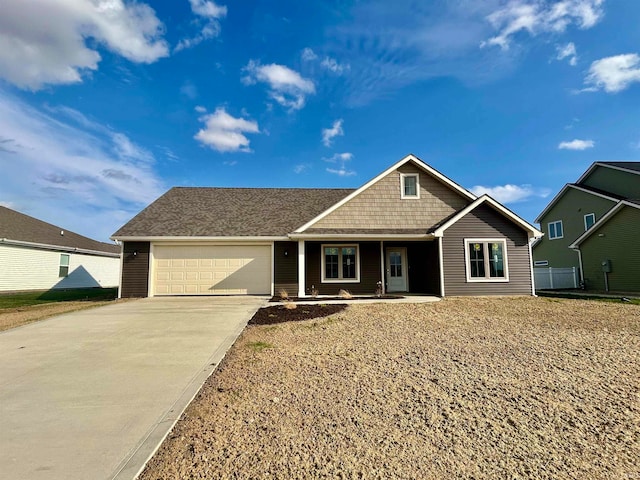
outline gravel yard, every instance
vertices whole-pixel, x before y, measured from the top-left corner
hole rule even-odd
[[[248,326],[216,372],[212,375],[142,474],[140,479],[301,478],[425,479],[462,478],[621,479],[640,478],[640,305],[525,297],[521,298],[453,298],[430,304],[393,304],[353,305],[328,317],[304,321]]]

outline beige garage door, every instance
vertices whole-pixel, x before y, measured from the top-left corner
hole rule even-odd
[[[265,246],[161,246],[155,245],[153,249],[154,262],[153,277],[155,295],[202,295],[225,294],[271,294],[271,246]]]

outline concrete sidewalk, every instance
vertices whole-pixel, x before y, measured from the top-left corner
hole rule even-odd
[[[265,303],[265,297],[172,297],[137,300],[67,314],[0,333],[0,479],[66,479],[132,479],[159,444],[257,309]]]

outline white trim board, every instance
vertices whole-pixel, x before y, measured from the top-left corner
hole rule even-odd
[[[418,167],[441,182],[448,186],[470,200],[476,200],[476,196],[448,178],[436,170],[425,163],[413,154],[409,154],[355,191],[314,218],[294,231],[294,233],[301,233],[343,205],[357,196],[365,190],[403,165],[409,162],[413,162]]]
[[[609,200],[613,202],[617,202],[620,200],[601,193],[592,191],[586,188],[573,184],[565,184],[565,185],[537,217],[533,222],[540,224],[541,219],[545,216],[548,212],[560,199],[564,194],[568,188],[572,188],[583,192],[592,195]]]
[[[594,162],[583,174],[576,183],[580,183],[590,175],[598,166],[603,167],[634,174],[640,175],[640,171],[633,170],[618,166],[610,165],[602,161]],[[635,162],[618,162],[621,163],[637,163]]]
[[[579,249],[579,245],[590,236],[623,208],[626,206],[638,209],[640,209],[640,205],[635,203],[622,200],[611,209],[594,224],[591,228],[586,231],[573,242],[568,248],[575,249]]]

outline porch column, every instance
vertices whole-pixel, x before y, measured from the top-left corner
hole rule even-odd
[[[444,264],[443,245],[443,239],[440,235],[438,238],[438,253],[439,263],[440,285],[440,290],[441,288],[440,295],[441,297],[445,297],[445,292],[444,271],[444,267],[443,262]]]
[[[380,241],[380,247],[381,269],[381,275],[382,291],[382,295],[386,294],[385,277],[385,257],[384,252],[383,241]]]
[[[299,240],[298,243],[298,297],[302,297],[306,296],[305,273],[305,240]]]

